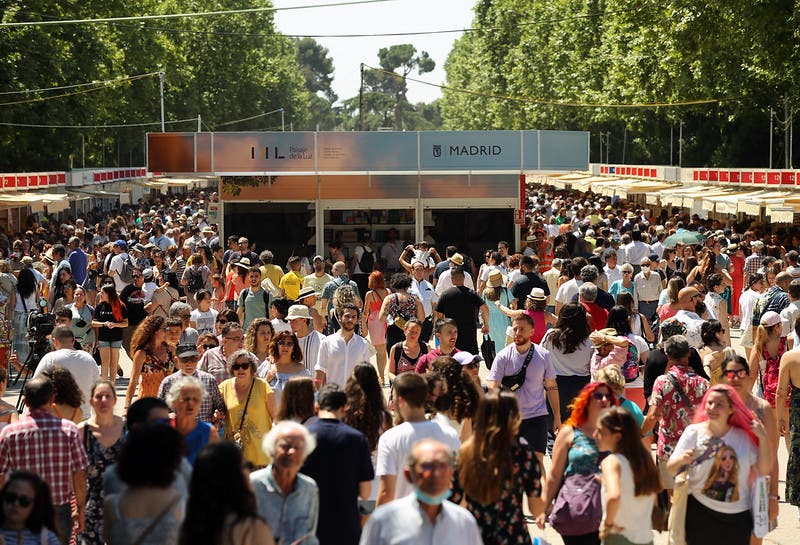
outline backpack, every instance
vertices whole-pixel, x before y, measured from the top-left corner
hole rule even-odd
[[[121,271],[119,273],[120,280],[126,284],[131,284],[133,280],[133,273],[134,265],[129,256],[123,262]]]
[[[204,284],[202,272],[200,269],[195,269],[191,267],[188,270],[188,275],[189,273],[187,288],[190,293],[194,293],[203,288]]]
[[[368,274],[372,272],[374,267],[375,260],[373,251],[368,251],[365,246],[361,246],[363,252],[361,257],[358,263],[359,267],[364,274]]]
[[[262,294],[265,307],[265,317],[269,315],[270,301],[271,296],[269,292],[262,287]],[[240,291],[239,301],[239,305],[243,307],[244,304],[247,297],[251,292],[251,288],[248,287]]]
[[[342,305],[349,303],[356,304],[357,298],[355,289],[352,286],[348,281],[343,281],[335,290],[332,297],[332,304],[337,315]]]
[[[625,362],[621,366],[621,372],[627,384],[635,380],[639,377],[639,353],[634,341],[629,341]]]

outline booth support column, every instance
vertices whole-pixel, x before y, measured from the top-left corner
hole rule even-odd
[[[321,199],[321,178],[318,174],[317,179],[317,197],[315,203],[315,235],[316,253],[317,255],[326,256],[326,250],[324,239],[324,214],[323,203]]]

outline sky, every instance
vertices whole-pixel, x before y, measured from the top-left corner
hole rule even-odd
[[[322,34],[357,34],[461,29],[470,27],[473,19],[473,0],[394,0],[381,3],[281,11],[275,12],[276,29],[285,34],[317,35]],[[419,76],[416,71],[409,75],[431,83],[441,84],[445,82],[444,63],[455,41],[462,32],[431,35],[343,38],[314,38],[322,45],[328,49],[335,68],[333,88],[340,100],[358,95],[360,83],[359,67],[362,62],[371,66],[378,66],[377,54],[380,48],[410,42],[419,51],[427,51],[436,64],[435,71]],[[439,88],[408,81],[408,98],[410,102],[431,102],[442,95]],[[272,0],[276,8],[335,2],[338,0]]]

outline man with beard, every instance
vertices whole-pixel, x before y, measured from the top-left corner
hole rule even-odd
[[[318,254],[312,259],[313,273],[308,275],[303,278],[302,288],[313,288],[313,292],[317,295],[317,301],[313,306],[322,317],[324,318],[326,313],[320,297],[323,292],[325,285],[333,279],[331,275],[326,273],[324,267],[324,258]]]
[[[553,409],[553,433],[556,433],[561,424],[560,405],[555,371],[548,352],[530,341],[533,330],[533,322],[529,315],[521,314],[512,319],[513,343],[506,347],[497,354],[487,378],[489,389],[499,388],[504,378],[515,375],[525,369],[525,380],[515,392],[518,400],[522,422],[519,429],[520,435],[525,438],[539,460],[540,466],[544,470],[543,460],[547,445],[548,412],[547,401]]]
[[[338,311],[339,331],[327,337],[321,342],[315,367],[316,383],[320,387],[328,382],[335,383],[343,388],[357,363],[370,361],[371,353],[369,344],[363,337],[355,334],[355,328],[359,319],[359,310],[357,306],[351,303],[346,303]]]
[[[252,266],[248,271],[249,287],[241,290],[239,297],[238,307],[237,311],[242,328],[246,331],[252,321],[257,318],[262,317],[267,317],[269,309],[271,296],[261,287],[261,269],[257,266]]]

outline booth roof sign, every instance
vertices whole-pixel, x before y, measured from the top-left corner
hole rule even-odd
[[[148,133],[148,170],[169,173],[207,173],[217,175],[257,175],[261,174],[382,172],[393,173],[491,171],[509,173],[540,170],[587,170],[589,163],[589,133],[577,131],[429,131],[407,132],[257,132],[179,133]]]

